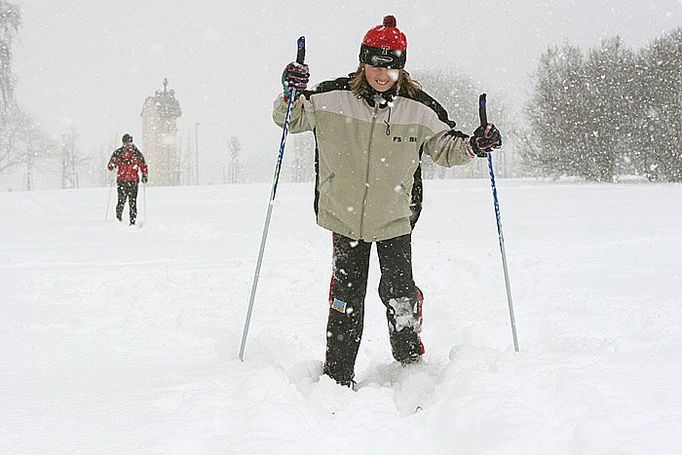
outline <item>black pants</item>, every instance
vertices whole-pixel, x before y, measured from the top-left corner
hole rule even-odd
[[[138,181],[117,181],[118,202],[116,208],[116,216],[119,221],[121,221],[124,207],[127,198],[129,204],[130,224],[135,224],[137,213],[137,208],[136,203],[138,191]]]
[[[325,372],[339,383],[348,384],[354,377],[354,367],[363,332],[364,301],[366,293],[370,251],[372,243],[353,240],[339,234],[333,233],[333,272],[329,297],[330,305],[327,328],[327,340]],[[419,335],[421,327],[421,292],[415,285],[412,272],[411,251],[411,234],[376,242],[381,272],[379,295],[385,307],[393,356],[396,360],[406,363],[416,360],[424,351]]]

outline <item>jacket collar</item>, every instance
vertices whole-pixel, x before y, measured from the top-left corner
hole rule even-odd
[[[131,151],[136,153],[140,151],[139,150],[136,146],[137,145],[132,145],[134,146],[130,149],[128,149],[124,146],[121,146],[118,150],[121,152]]]
[[[388,107],[389,103],[393,102],[397,94],[396,85],[387,91],[383,92],[378,92],[371,87],[367,87],[364,92],[360,96],[370,105],[368,106],[374,107],[378,103],[380,109]]]

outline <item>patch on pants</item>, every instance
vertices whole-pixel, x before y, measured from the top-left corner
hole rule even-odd
[[[418,313],[418,300],[407,297],[404,297],[396,299],[390,299],[389,304],[392,310],[392,314],[394,321],[395,329],[398,333],[405,328],[410,328],[416,332],[420,331],[420,327]]]
[[[339,312],[344,314],[346,313],[347,303],[338,299],[339,298],[334,298],[332,302],[331,303],[331,308]]]

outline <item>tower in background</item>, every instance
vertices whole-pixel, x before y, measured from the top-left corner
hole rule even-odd
[[[173,90],[168,88],[168,79],[163,80],[163,91],[156,91],[154,96],[146,97],[141,114],[142,122],[143,146],[142,151],[150,168],[149,183],[156,185],[178,185],[181,181],[181,169],[177,135],[177,118],[181,116],[181,108]]]

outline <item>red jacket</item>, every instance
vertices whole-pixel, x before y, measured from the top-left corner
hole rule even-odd
[[[130,182],[135,181],[139,181],[139,177],[138,170],[141,171],[143,176],[147,178],[148,172],[148,167],[142,154],[134,144],[131,148],[121,147],[115,150],[112,155],[108,164],[108,169],[113,170],[115,166],[117,169],[117,181]]]

